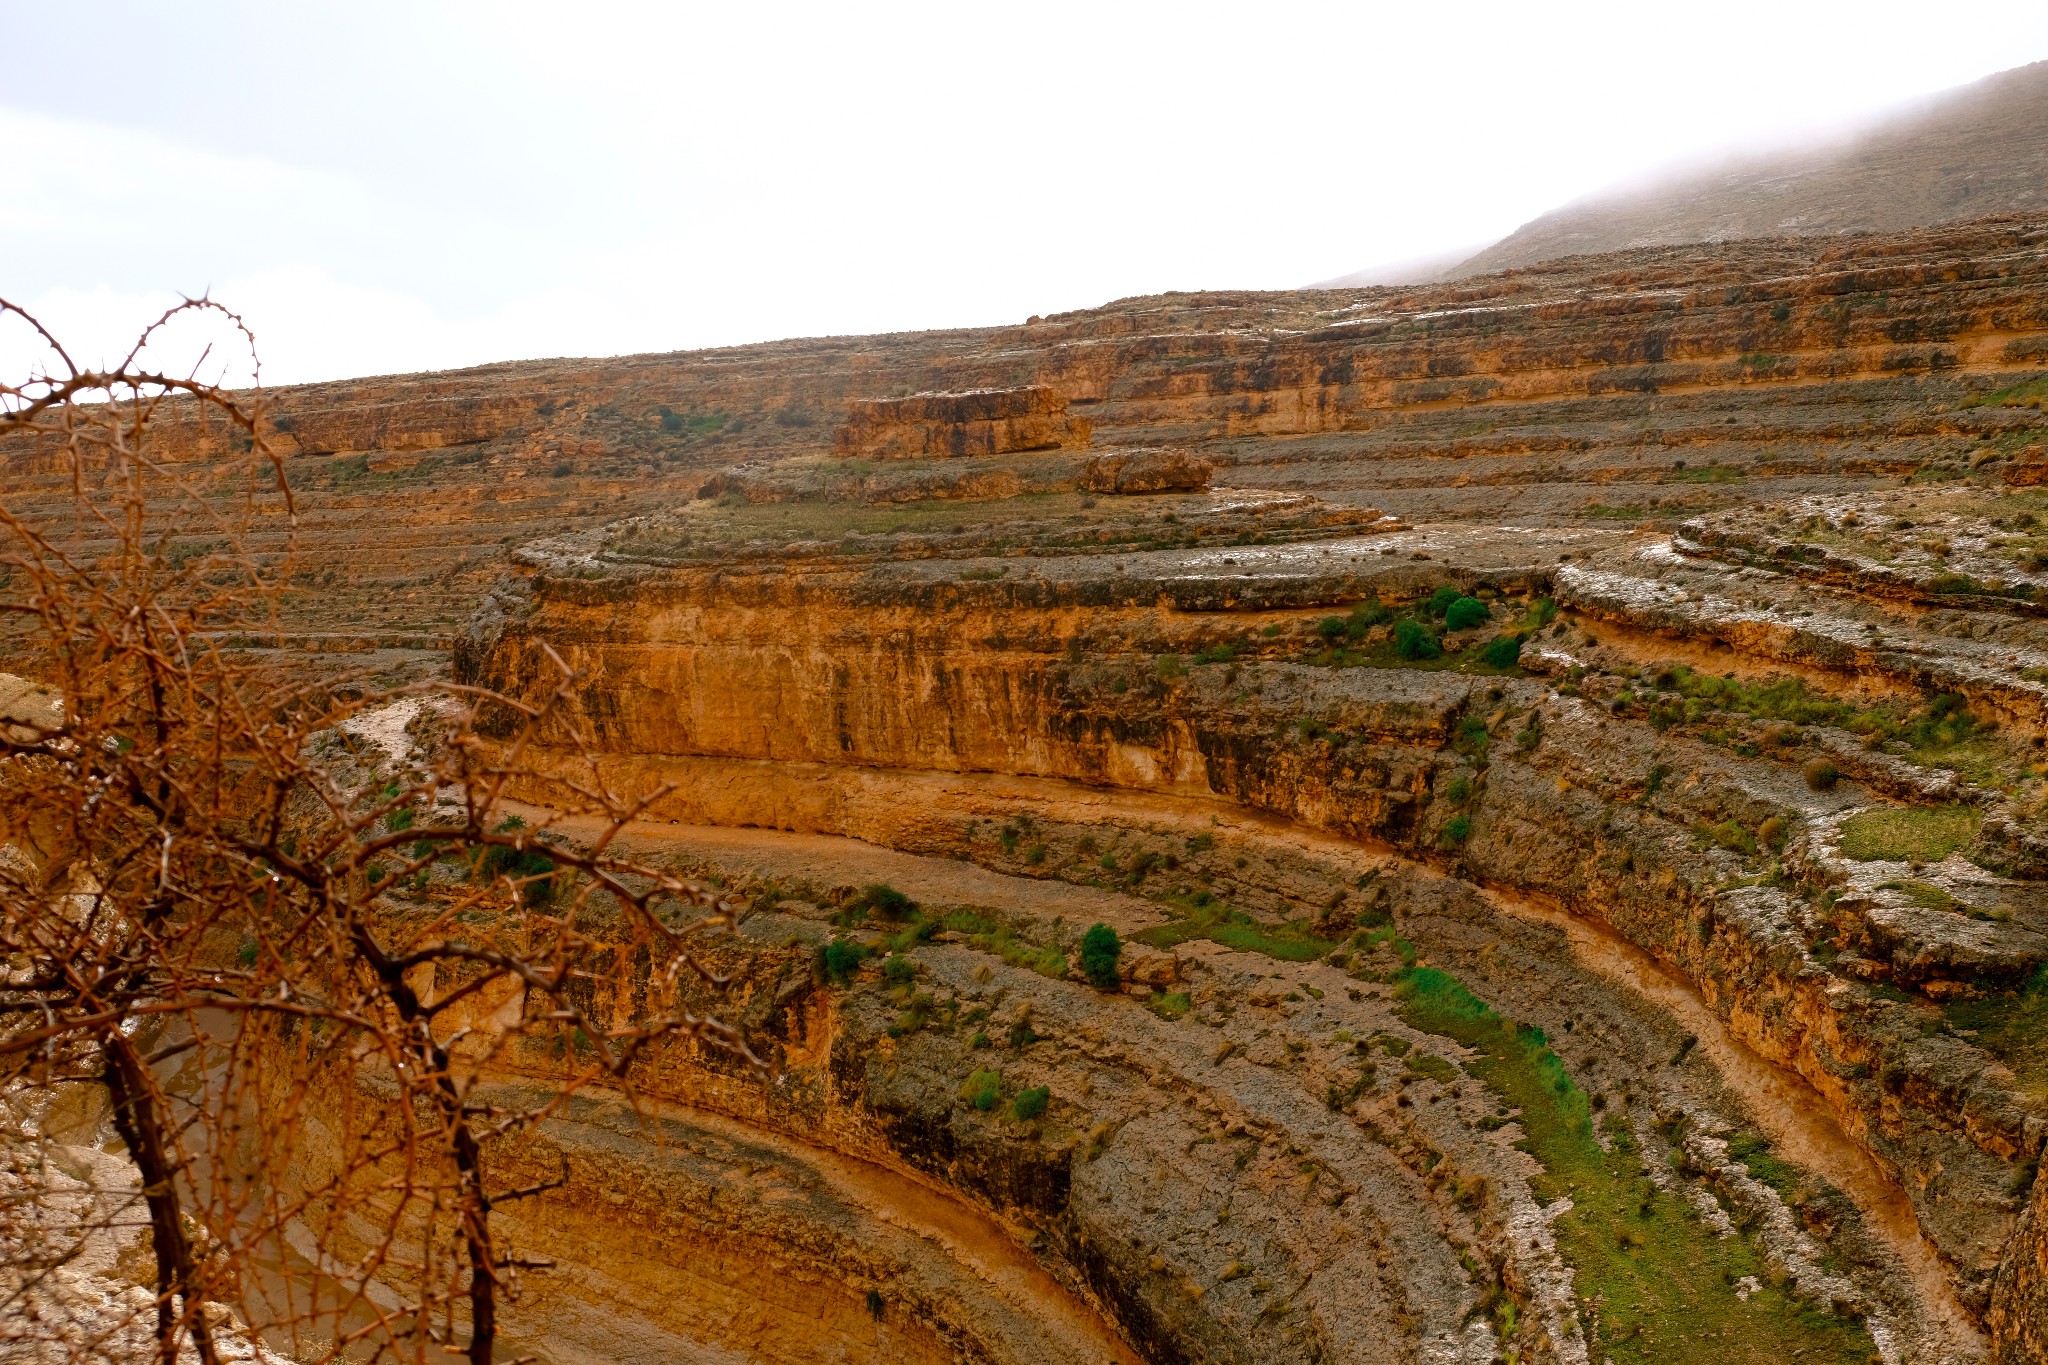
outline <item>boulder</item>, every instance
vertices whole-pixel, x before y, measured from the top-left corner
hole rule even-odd
[[[2048,483],[2048,446],[2035,444],[2023,448],[2014,454],[2007,464],[2004,473],[2004,483],[2013,486],[2034,486]]]
[[[1118,961],[1118,974],[1124,980],[1132,984],[1163,990],[1173,985],[1179,978],[1178,962],[1175,954],[1139,943],[1124,942]]]
[[[1096,457],[1083,472],[1081,481],[1084,488],[1097,493],[1123,494],[1198,491],[1208,488],[1213,470],[1212,463],[1183,449],[1163,448],[1113,452]]]

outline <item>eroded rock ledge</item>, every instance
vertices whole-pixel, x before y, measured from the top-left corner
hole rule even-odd
[[[464,648],[470,678],[517,692],[543,638],[580,672],[585,724],[621,788],[678,781],[659,817],[841,835],[1026,876],[1117,884],[1188,925],[1209,897],[1335,957],[1290,988],[1317,1030],[1385,1031],[1399,995],[1365,994],[1351,956],[1377,923],[1448,964],[1502,1014],[1575,1039],[1586,1020],[1545,1003],[1526,953],[1488,950],[1442,918],[1505,934],[1499,909],[1459,883],[1590,924],[1672,977],[1731,1040],[1788,1078],[1874,1174],[1828,1216],[1755,1215],[1813,1243],[1815,1267],[1851,1243],[1869,1248],[1838,1290],[1807,1289],[1863,1315],[1881,1353],[1895,1359],[1979,1359],[1978,1323],[2015,1342],[2030,1290],[2016,1229],[2048,1121],[2030,1048],[1955,1013],[2026,990],[2048,956],[2048,910],[2035,887],[1974,868],[1842,851],[1864,815],[1997,805],[1992,791],[1915,764],[1925,676],[1866,657],[1794,650],[1692,588],[1690,574],[1753,602],[1791,579],[1756,567],[1695,566],[1660,539],[1467,527],[1358,532],[1292,508],[1215,546],[1199,532],[1229,494],[1120,503],[1114,531],[1072,513],[1084,555],[1027,533],[1007,556],[930,558],[910,532],[735,554],[709,565],[650,547],[694,543],[675,518],[530,551],[526,578]],[[1305,1244],[1292,1273],[1326,1288],[1302,1340],[1340,1342],[1345,1313],[1393,1311],[1422,1358],[1456,1359],[1488,1283],[1504,1284],[1531,1315],[1482,1339],[1569,1358],[1615,1324],[1547,1283],[1571,1284],[1572,1256],[1546,1246],[1532,1205],[1499,1185],[1479,1216],[1430,1206],[1443,1247],[1485,1248],[1494,1278],[1462,1268],[1463,1290],[1429,1286],[1423,1252],[1379,1241],[1382,1291]],[[1760,1121],[1714,1074],[1670,1094],[1663,1074],[1694,1049],[1653,1001],[1607,985],[1603,1060],[1640,1078],[1610,1095],[1642,1137],[1646,1171],[1675,1151],[1674,1198],[1703,1176],[1725,1205],[1755,1172],[1708,1141],[1651,1137],[1686,1115],[1707,1135]],[[1196,1257],[1189,1231],[1109,1275],[1090,1270],[1100,1248],[1069,1241],[1056,1257],[1141,1349],[1194,1359],[1277,1358],[1283,1323],[1210,1315],[1237,1277]],[[887,1148],[1002,1206],[1045,1209],[996,1177],[962,1174],[954,1091],[974,1065],[956,1028],[906,1091],[885,1080],[937,1042],[855,1044],[850,1022],[832,1053],[835,1091],[892,1133]],[[1983,667],[2005,681],[1996,746],[2023,764],[2040,724],[2024,662],[2032,637]],[[1723,682],[1789,669],[1813,718],[1774,724]],[[1344,1123],[1343,1189],[1404,1145],[1375,1120]],[[917,950],[957,1012],[973,1008],[972,956]],[[1873,700],[1892,751],[1832,738],[1864,724],[1846,703],[1891,675],[1898,695]],[[1247,969],[1204,959],[1210,1000],[1240,1008]],[[1273,848],[1307,840],[1318,850],[1300,881],[1273,872]],[[1443,586],[1472,603],[1448,634],[1420,604]],[[1489,1131],[1485,1112],[1430,1105],[1473,1141]],[[1209,857],[1199,813],[1225,824],[1235,863]],[[1375,883],[1356,859],[1393,853],[1415,870]],[[1905,654],[1944,626],[1892,622]],[[1321,1019],[1338,991],[1380,1016]],[[1297,1146],[1324,1121],[1293,1112],[1280,1124]],[[1435,655],[1400,657],[1418,627]],[[1054,1093],[1106,1084],[1063,1074]],[[1060,987],[1032,1008],[1067,1009]],[[1929,773],[1924,794],[1895,770]],[[1437,1327],[1422,1303],[1456,1310]],[[1566,995],[1585,1000],[1583,963]],[[1061,1027],[1086,1035],[1085,1009]]]

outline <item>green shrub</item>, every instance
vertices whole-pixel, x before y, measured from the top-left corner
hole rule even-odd
[[[1470,597],[1459,597],[1448,606],[1445,613],[1446,627],[1451,630],[1466,630],[1485,623],[1489,618],[1488,608],[1482,602]]]
[[[1021,1091],[1012,1102],[1012,1113],[1019,1120],[1030,1121],[1043,1115],[1048,1107],[1050,1096],[1049,1087],[1041,1086]]]
[[[492,880],[502,875],[519,882],[531,878],[524,887],[522,893],[527,902],[544,905],[553,895],[555,864],[546,855],[532,849],[522,850],[502,845],[493,845],[484,849],[478,860],[477,867],[479,879]]]
[[[1390,609],[1376,596],[1356,605],[1346,620],[1346,634],[1353,639],[1361,638],[1372,628],[1388,620],[1391,615]]]
[[[1840,770],[1834,762],[1824,758],[1815,758],[1807,762],[1802,769],[1802,774],[1808,786],[1813,790],[1819,792],[1831,790],[1838,784],[1841,776]]]
[[[1115,989],[1119,982],[1117,966],[1121,951],[1121,942],[1114,930],[1101,922],[1089,927],[1081,938],[1079,955],[1081,969],[1085,978],[1099,989]]]
[[[1420,661],[1438,658],[1441,654],[1441,646],[1436,636],[1428,627],[1417,621],[1405,618],[1396,624],[1394,632],[1394,641],[1397,654],[1404,660]]]
[[[1431,616],[1441,618],[1445,616],[1449,608],[1465,594],[1452,585],[1444,585],[1435,590],[1427,602],[1427,610]]]
[[[1467,815],[1458,814],[1444,824],[1441,834],[1441,840],[1445,847],[1461,847],[1469,838],[1471,833],[1471,820]]]
[[[1485,646],[1481,656],[1483,662],[1492,667],[1505,669],[1517,666],[1524,639],[1520,634],[1506,634],[1497,637]]]
[[[1446,795],[1449,800],[1461,804],[1469,799],[1471,794],[1471,784],[1470,779],[1462,775],[1453,779],[1446,788]]]
[[[961,1088],[960,1098],[980,1112],[990,1112],[1000,1103],[1001,1077],[999,1071],[983,1069],[972,1073]]]
[[[820,950],[819,962],[823,973],[828,980],[843,982],[849,978],[869,955],[869,949],[854,940],[834,939]]]
[[[885,883],[874,883],[864,887],[856,897],[848,903],[847,909],[856,913],[867,912],[881,919],[895,921],[907,918],[915,909],[915,904],[908,896]]]
[[[916,964],[907,956],[896,954],[886,959],[883,965],[884,980],[892,986],[909,984],[916,977]]]
[[[1357,605],[1346,617],[1332,616],[1324,618],[1315,628],[1318,635],[1332,646],[1344,641],[1355,641],[1363,637],[1373,627],[1386,621],[1391,614],[1388,608],[1375,596]]]

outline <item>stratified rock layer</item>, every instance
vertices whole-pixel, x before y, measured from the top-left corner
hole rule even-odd
[[[902,398],[863,398],[850,402],[847,420],[834,435],[834,450],[843,457],[884,459],[963,458],[1046,450],[1079,449],[1089,445],[1090,426],[1086,419],[1068,416],[1066,396],[1048,385],[1033,385],[1009,389],[984,389],[951,393],[921,393]]]

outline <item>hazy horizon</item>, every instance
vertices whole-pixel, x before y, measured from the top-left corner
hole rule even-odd
[[[344,16],[220,0],[169,15],[129,2],[64,14],[0,0],[8,34],[39,56],[0,90],[0,123],[26,151],[0,214],[0,294],[36,310],[91,361],[114,351],[176,294],[211,292],[257,329],[270,383],[536,358],[660,351],[786,338],[990,324],[1172,289],[1286,288],[1503,236],[1541,213],[1630,180],[1851,125],[1915,99],[2048,56],[2048,14],[2035,4],[1963,3],[1934,31],[1906,5],[1737,5],[1700,20],[1620,5],[1392,7],[1035,6],[971,11],[910,4],[863,12],[809,5],[694,12],[618,3],[582,7],[574,24],[532,4],[357,5]],[[9,330],[0,357],[18,373],[28,352]]]

